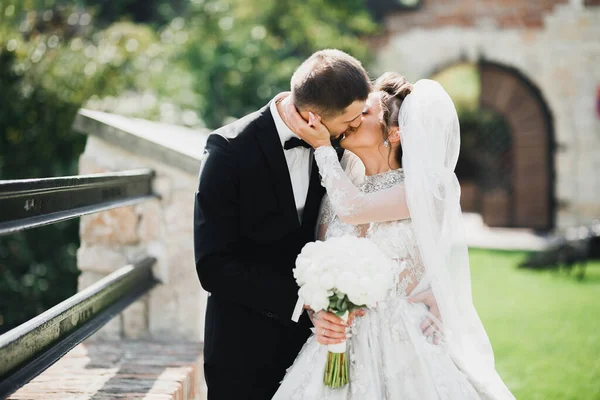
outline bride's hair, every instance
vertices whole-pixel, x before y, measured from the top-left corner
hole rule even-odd
[[[386,72],[375,81],[374,90],[382,92],[381,100],[382,116],[380,123],[384,140],[388,140],[391,129],[398,126],[398,117],[401,106],[406,96],[412,92],[413,85],[403,76],[393,72]],[[402,161],[402,146],[399,146],[395,157],[400,165]]]

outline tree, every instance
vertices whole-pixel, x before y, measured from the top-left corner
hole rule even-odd
[[[81,0],[82,5],[86,8],[93,9],[98,20],[99,24],[107,26],[119,20],[128,20],[138,23],[146,23],[157,27],[165,25],[175,18],[183,14],[188,4],[188,0]]]
[[[190,6],[187,28],[189,39],[183,56],[194,74],[194,90],[198,94],[199,111],[206,124],[213,129],[227,122],[229,117],[240,117],[261,107],[277,92],[289,89],[289,80],[296,67],[313,52],[325,48],[339,48],[368,63],[370,59],[367,46],[362,37],[374,33],[377,29],[362,0],[309,0],[305,1],[283,0],[195,0]]]
[[[71,131],[71,126],[78,110],[91,95],[117,94],[128,88],[136,87],[141,79],[138,72],[162,52],[155,33],[147,27],[126,23],[116,24],[100,32],[92,25],[92,16],[84,10],[65,5],[61,2],[3,0],[0,4],[0,88],[2,99],[0,110],[0,179],[35,178],[76,174],[77,160],[83,149],[86,138]],[[74,254],[79,244],[77,219],[0,238],[0,332],[7,330],[38,314],[76,292],[78,272]]]

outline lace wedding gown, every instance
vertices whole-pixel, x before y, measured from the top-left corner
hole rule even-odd
[[[359,188],[347,186],[347,179],[339,179],[344,173],[332,148],[320,148],[315,155],[328,194],[322,203],[318,235],[320,240],[347,235],[367,237],[395,262],[397,269],[397,282],[385,301],[368,310],[365,316],[356,318],[351,329],[352,337],[346,341],[349,360],[350,383],[343,388],[333,389],[326,387],[323,382],[328,347],[318,343],[314,335],[309,338],[286,375],[273,400],[315,399],[408,400],[448,399],[463,400],[486,398],[477,392],[467,378],[454,364],[443,342],[437,345],[425,337],[420,328],[421,323],[429,314],[423,303],[410,303],[406,297],[428,289],[427,283],[420,280],[424,273],[422,261],[415,241],[410,219],[362,224],[363,220],[386,220],[390,211],[385,211],[386,197],[403,194],[403,173],[401,169],[365,177]]]

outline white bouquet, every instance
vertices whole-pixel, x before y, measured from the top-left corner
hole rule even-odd
[[[376,306],[378,301],[384,300],[394,281],[395,270],[392,261],[369,239],[350,236],[344,236],[324,241],[312,242],[305,245],[296,261],[294,276],[300,288],[298,293],[301,300],[316,312],[323,310],[331,312],[346,320],[350,311],[360,308]],[[327,345],[329,350],[324,379],[326,385],[332,387],[340,387],[348,383],[348,370],[346,354],[346,342],[334,345]]]

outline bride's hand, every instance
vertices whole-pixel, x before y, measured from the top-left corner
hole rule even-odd
[[[357,316],[362,316],[366,314],[365,310],[354,310],[349,314],[348,323],[345,323],[341,318],[330,312],[322,311],[313,314],[311,319],[315,328],[317,342],[324,345],[341,343],[352,336],[346,333],[347,328],[352,325],[353,320]]]
[[[288,96],[281,104],[281,109],[283,112],[285,121],[293,132],[315,149],[322,146],[331,146],[331,136],[329,131],[321,122],[321,117],[310,112],[309,113],[309,120],[307,123],[298,112],[295,106]]]

